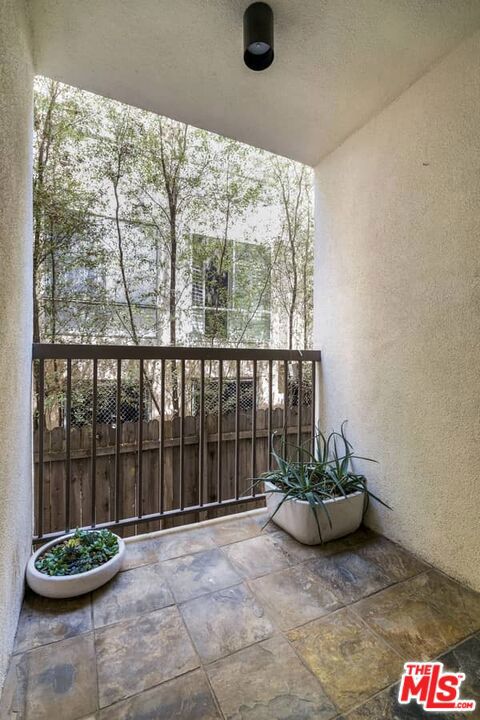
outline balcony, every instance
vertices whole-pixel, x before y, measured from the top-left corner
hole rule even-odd
[[[89,596],[68,601],[50,601],[28,594],[24,601],[0,716],[17,720],[163,718],[188,720],[296,718],[322,720],[342,716],[352,720],[421,717],[396,704],[397,685],[405,660],[438,658],[450,669],[468,673],[462,696],[479,700],[480,634],[480,596],[415,558],[397,545],[365,528],[342,540],[315,547],[302,546],[272,524],[262,509],[127,540],[125,568],[111,583]]]
[[[0,14],[0,279],[0,720],[326,720],[402,720],[477,717],[480,700],[480,610],[479,479],[478,267],[480,134],[480,3],[469,0],[438,2],[274,1],[275,63],[264,73],[251,73],[242,60],[242,15],[249,2],[4,0]],[[190,234],[261,247],[258,225],[265,199],[250,213],[244,199],[251,194],[250,163],[231,163],[222,140],[214,154],[227,172],[212,173],[211,152],[180,170],[185,144],[172,142],[166,163],[154,122],[136,124],[143,112],[163,113],[187,126],[257,147],[269,196],[273,177],[265,151],[309,165],[316,205],[298,215],[297,193],[286,193],[282,218],[274,206],[267,282],[246,304],[258,313],[257,333],[270,338],[284,321],[284,292],[298,304],[289,324],[291,346],[303,344],[312,325],[314,353],[176,348],[34,346],[48,294],[52,341],[68,338],[82,306],[87,329],[75,338],[139,339],[122,305],[131,284],[133,304],[147,302],[139,322],[146,342],[177,344],[179,338],[226,342],[222,293],[205,292],[209,274],[224,278],[225,265],[205,266],[220,253],[205,252],[201,264],[189,249]],[[370,505],[363,528],[347,538],[319,547],[303,547],[268,522],[263,494],[250,480],[272,465],[272,436],[309,445],[317,421],[323,429],[338,428],[346,417],[355,447],[380,461],[368,476],[368,487],[394,509]],[[127,563],[109,585],[78,600],[51,602],[25,591],[25,568],[33,549],[73,528],[112,528],[127,541]],[[396,700],[403,663],[429,658],[465,675],[459,696],[477,701],[477,712],[427,713],[416,701],[400,706]],[[106,97],[109,108],[125,102],[133,109],[114,113],[121,125],[103,124],[90,99],[57,111],[34,95],[38,74]],[[258,280],[252,253],[243,262],[234,315]],[[173,332],[173,305],[194,310],[185,329]],[[72,293],[67,273],[84,265],[86,291]],[[59,326],[53,317],[64,312],[64,287],[75,304]],[[116,265],[110,282],[89,245],[101,250],[102,266]],[[188,287],[203,267],[203,294]],[[279,317],[268,316],[267,294],[278,304]],[[190,216],[199,203],[207,209],[210,220]],[[74,151],[72,139],[84,136],[86,153]],[[148,153],[135,141],[147,129]],[[143,166],[149,175],[141,193],[137,187]],[[254,343],[241,329],[235,342]],[[239,271],[234,252],[227,271]],[[135,271],[137,257],[148,282]],[[303,271],[311,257],[313,277]]]
[[[38,396],[35,412],[35,516],[33,544],[39,544],[74,527],[109,527],[125,537],[127,549],[123,570],[108,584],[88,596],[54,602],[28,592],[24,600],[13,653],[1,701],[0,717],[12,720],[118,720],[152,718],[268,720],[274,718],[374,720],[413,717],[397,701],[399,679],[406,661],[440,659],[447,668],[467,674],[461,696],[480,701],[480,596],[365,526],[351,536],[320,546],[302,546],[269,520],[262,493],[253,491],[250,479],[270,466],[274,433],[294,444],[310,445],[315,431],[314,412],[320,353],[255,350],[53,345],[34,347],[34,375]]]

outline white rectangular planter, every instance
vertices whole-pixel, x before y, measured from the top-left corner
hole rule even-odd
[[[357,530],[362,521],[365,496],[365,492],[358,491],[349,495],[325,501],[332,525],[330,526],[328,519],[321,507],[315,509],[321,530],[322,538],[324,542],[345,536]],[[315,545],[320,543],[318,528],[312,509],[307,501],[292,499],[284,502],[273,519],[274,522],[300,542],[307,545]],[[283,498],[283,494],[270,492],[275,486],[269,482],[265,482],[265,491],[267,495],[267,508],[272,516]]]

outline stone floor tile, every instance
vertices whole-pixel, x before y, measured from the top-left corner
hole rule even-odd
[[[350,549],[376,538],[381,537],[372,530],[362,525],[358,530],[343,537],[321,544],[308,546],[299,543],[290,535],[272,521],[267,526],[266,531],[270,533],[275,533],[290,539],[310,553],[309,556],[320,557],[328,556],[338,552]]]
[[[159,562],[158,553],[158,540],[151,538],[153,539],[141,540],[133,540],[125,543],[125,554],[121,570],[124,571],[145,565]]]
[[[92,627],[91,616],[91,602],[89,594],[74,599],[47,599],[27,590],[21,610],[15,642],[14,653],[23,652],[38,646],[75,636],[90,631]]]
[[[457,643],[480,628],[480,595],[462,586],[439,572],[431,570],[385,590],[356,604],[354,609],[373,629],[395,647],[405,660],[414,659],[432,659],[451,646]]]
[[[260,522],[261,517],[261,527],[262,533],[266,533],[269,534],[273,532],[277,532],[279,531],[284,532],[277,524],[270,519],[271,514],[267,509],[262,514],[258,516]]]
[[[165,578],[165,573],[160,563],[142,566],[125,572],[120,573],[104,586],[93,593],[92,597],[94,624],[96,628],[120,621],[134,618],[148,612],[173,604],[174,600]]]
[[[241,582],[241,577],[233,568],[221,550],[215,548],[187,556],[167,561],[161,564],[164,572],[168,578],[176,601],[182,602]]]
[[[126,543],[126,556],[123,567],[124,570],[141,565],[170,559],[194,553],[216,547],[207,527],[174,532],[155,537],[150,540],[135,541]]]
[[[272,618],[281,629],[290,629],[327,614],[339,608],[341,604],[315,573],[311,572],[305,565],[297,565],[259,578],[250,580],[249,585],[258,599],[262,602]]]
[[[97,705],[97,688],[93,634],[89,633],[39,647],[28,652],[14,656],[11,662],[0,706],[0,717],[4,720],[50,720],[57,718],[64,720],[77,720],[87,714],[94,713]]]
[[[475,712],[480,713],[480,634],[471,637],[441,656],[439,660],[444,663],[446,669],[455,672],[461,672],[465,674],[465,679],[461,687],[461,697],[468,699],[475,700],[477,708]],[[472,713],[463,713],[464,718]]]
[[[231,520],[226,518],[224,522],[214,523],[208,526],[208,530],[215,543],[220,546],[226,545],[258,536],[261,533],[263,524],[268,521],[268,517],[261,516],[252,516]]]
[[[356,531],[338,539],[332,540],[317,547],[322,555],[327,555],[357,547],[373,539],[380,537],[376,532],[365,526],[361,525]]]
[[[381,536],[377,536],[374,540],[370,540],[357,549],[358,555],[377,564],[390,578],[392,582],[397,582],[402,581],[421,573],[429,569],[427,565],[405,550],[398,545]]]
[[[190,634],[203,661],[210,662],[256,642],[265,639],[273,634],[273,627],[262,606],[244,585],[239,585],[202,597],[197,598],[181,605],[180,609]]]
[[[207,671],[213,688],[225,717],[234,720],[271,720],[278,718],[285,720],[326,720],[334,716],[337,711],[314,676],[308,671],[284,638],[276,636],[231,655],[208,666]]]
[[[358,549],[343,550],[330,556],[322,557],[307,563],[312,572],[316,573],[329,588],[345,605],[356,601],[388,586],[393,582],[387,573],[370,558],[360,556]]]
[[[25,671],[26,667],[25,655],[15,655],[11,657],[1,693],[0,694],[0,718],[3,720],[26,720],[26,683],[27,679]]]
[[[95,631],[100,707],[104,707],[112,703],[140,692],[195,668],[200,664],[176,607],[167,607],[128,621],[105,627]]]
[[[337,718],[337,720],[425,720],[431,715],[433,720],[437,720],[438,716],[427,713],[415,702],[405,705],[398,704],[398,694],[399,686],[397,684],[384,690],[357,708],[348,713],[342,718]],[[445,715],[445,720],[457,720],[456,716],[449,713]]]
[[[389,687],[343,717],[335,720],[425,720],[430,717],[434,720],[442,718],[446,720],[466,720],[470,716],[472,720],[476,720],[476,713],[455,712],[437,713],[426,712],[414,700],[407,705],[401,705],[398,701],[399,684]],[[473,682],[476,689],[472,691],[472,685],[467,684],[469,680],[468,669],[463,665],[457,665],[453,664],[449,667],[447,661],[445,666],[458,672],[461,666],[463,672],[467,671],[467,677],[461,687],[461,696],[466,699],[476,699],[478,710],[480,698],[480,689],[477,675]],[[478,654],[478,648],[474,648],[474,652]]]
[[[275,536],[266,534],[224,547],[224,551],[235,568],[244,577],[256,577],[270,573],[278,570],[283,569],[289,565],[290,561],[280,547],[275,541]]]
[[[288,633],[289,638],[305,661],[319,679],[325,691],[338,708],[342,711],[349,709],[400,678],[403,668],[403,660],[379,638],[370,631],[349,609],[345,608],[324,618],[312,622]]]
[[[398,700],[399,684],[395,685],[383,691],[359,707],[347,714],[343,720],[424,720],[428,717],[437,718],[443,717],[447,720],[465,720],[470,716],[474,720],[476,713],[427,713],[414,701],[406,705],[399,705]],[[467,699],[476,701],[478,711],[480,700],[480,635],[476,635],[465,641],[438,659],[444,663],[446,668],[452,671],[465,673],[466,677],[461,686],[461,697]]]
[[[214,720],[221,719],[204,674],[200,669],[178,677],[104,709],[98,713],[98,720]]]
[[[305,545],[297,541],[287,533],[277,529],[277,531],[270,533],[269,536],[272,540],[277,548],[284,554],[290,564],[294,564],[318,557],[318,546]]]

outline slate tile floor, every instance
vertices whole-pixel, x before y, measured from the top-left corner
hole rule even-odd
[[[480,701],[480,596],[443,575],[384,538],[362,528],[356,534],[322,547],[304,547],[271,524],[262,530],[267,515],[260,511],[128,543],[124,570],[106,586],[91,595],[69,601],[49,601],[30,594],[25,598],[13,655],[0,704],[0,720],[277,720],[409,720],[432,717],[414,705],[399,706],[396,701],[397,686],[404,661],[439,657],[452,670],[466,672],[463,695]]]

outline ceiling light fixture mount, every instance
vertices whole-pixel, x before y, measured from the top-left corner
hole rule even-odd
[[[255,71],[261,71],[266,69],[272,64],[274,57],[274,47],[273,14],[271,7],[266,3],[262,2],[254,2],[245,11],[243,19],[244,43],[244,59],[246,66]]]

